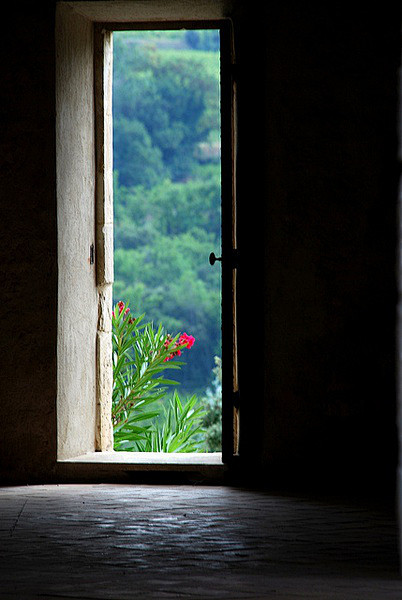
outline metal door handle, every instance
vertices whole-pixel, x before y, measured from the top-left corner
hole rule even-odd
[[[214,253],[215,252],[211,252],[209,256],[209,264],[213,266],[216,261],[222,261],[222,257],[216,257]]]

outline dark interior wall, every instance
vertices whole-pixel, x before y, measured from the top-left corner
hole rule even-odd
[[[243,16],[239,29],[239,95],[242,159],[240,176],[244,252],[246,265],[257,264],[255,272],[245,269],[242,305],[249,310],[248,318],[243,314],[243,350],[248,338],[242,375],[243,405],[243,448],[251,457],[256,438],[258,458],[262,457],[265,481],[273,481],[273,476],[286,483],[301,479],[319,483],[345,482],[374,487],[393,483],[397,459],[395,380],[395,313],[396,299],[395,270],[397,185],[397,90],[400,53],[400,9],[381,12],[373,8],[343,10],[323,3],[311,9],[304,3],[274,3],[251,30],[252,14]],[[264,386],[252,366],[263,361]],[[256,419],[252,406],[263,406],[264,421]]]
[[[1,196],[0,249],[1,282],[0,287],[0,353],[1,357],[0,380],[0,475],[27,478],[50,470],[55,458],[56,344],[57,274],[54,117],[54,2],[10,4],[7,23],[2,36],[0,63],[1,74],[0,99],[0,192]]]
[[[397,160],[397,76],[400,52],[400,16],[397,10],[384,13],[365,5],[364,13],[278,2],[261,10],[258,17],[248,3],[237,0],[234,18],[237,47],[239,98],[239,243],[242,254],[239,297],[242,412],[241,417],[241,452],[248,472],[253,471],[259,482],[297,482],[300,475],[311,480],[337,479],[341,485],[360,474],[362,482],[380,483],[383,476],[392,481],[396,467],[395,328],[396,287],[395,282]],[[2,270],[0,328],[1,352],[0,421],[0,474],[26,479],[35,475],[50,476],[55,457],[57,259],[54,124],[54,2],[40,2],[21,11],[16,5],[2,38],[0,187],[2,206],[0,260]]]

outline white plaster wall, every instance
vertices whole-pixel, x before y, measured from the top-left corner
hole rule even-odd
[[[95,272],[95,265],[90,264],[90,246],[95,243],[95,188],[93,70],[93,27],[91,22],[73,11],[67,6],[59,5],[57,9],[56,34],[56,112],[58,255],[58,388],[57,415],[58,437],[58,458],[67,458],[95,450],[96,366],[97,294]]]

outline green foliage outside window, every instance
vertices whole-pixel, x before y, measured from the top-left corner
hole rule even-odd
[[[221,177],[219,151],[220,131],[219,34],[215,31],[162,31],[158,32],[114,32],[113,120],[114,126],[114,299],[126,298],[141,313],[146,313],[153,323],[163,323],[168,331],[191,331],[198,341],[186,356],[186,369],[175,368],[175,378],[184,397],[197,396],[211,414],[206,428],[212,427],[211,420],[216,411],[209,406],[209,396],[214,385],[210,374],[215,367],[214,356],[221,356],[220,287],[220,268],[210,268],[208,257],[211,250],[220,253],[221,239],[220,212]],[[161,399],[154,402],[143,404],[141,410],[158,410],[162,420]],[[220,450],[220,439],[206,443],[209,450]],[[160,442],[147,436],[146,447],[157,447]],[[179,413],[171,411],[170,422],[179,418]],[[176,409],[180,407],[173,394],[171,399]],[[221,425],[215,420],[215,430]]]
[[[207,139],[210,132],[219,129],[219,80],[211,68],[207,68],[202,53],[174,53],[161,51],[149,44],[135,43],[136,36],[121,37],[114,35],[114,90],[113,94],[114,130],[114,160],[120,183],[125,186],[144,185],[151,187],[155,182],[155,176],[160,177],[164,175],[174,181],[180,181],[186,179],[198,163],[194,151],[197,144]],[[209,62],[217,57],[217,53],[207,53]]]

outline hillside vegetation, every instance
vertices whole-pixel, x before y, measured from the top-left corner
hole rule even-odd
[[[165,32],[114,32],[114,78],[113,101],[114,143],[115,266],[114,301],[125,300],[136,314],[146,313],[146,317],[157,325],[161,323],[171,333],[186,332],[194,336],[196,341],[178,378],[182,382],[181,389],[188,393],[204,393],[211,382],[216,357],[221,355],[220,291],[220,268],[209,266],[208,257],[211,251],[220,253],[220,158],[219,37],[216,31],[171,31]]]

